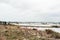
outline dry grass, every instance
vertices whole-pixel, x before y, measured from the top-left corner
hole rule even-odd
[[[8,25],[0,25],[0,40],[54,40],[52,39],[56,40],[54,39],[60,39],[60,34],[48,29],[44,31],[39,30],[41,31],[39,31],[34,29],[28,29],[19,27],[21,26]]]

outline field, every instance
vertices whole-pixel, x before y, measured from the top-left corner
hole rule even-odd
[[[10,25],[0,25],[0,40],[60,40],[60,33],[55,32],[51,30],[47,29],[45,31],[34,29],[22,28],[20,27],[22,26]]]

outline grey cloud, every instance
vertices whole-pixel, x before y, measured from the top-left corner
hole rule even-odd
[[[49,1],[48,0],[0,0],[0,10],[1,12],[0,12],[0,18],[1,18],[1,20],[6,20],[6,21],[35,21],[35,22],[38,21],[39,23],[40,21],[57,21],[60,20],[59,18],[60,18],[59,14],[60,14],[59,12],[60,12],[60,9],[59,9],[60,7],[56,5],[59,5],[60,3],[59,3],[60,1],[57,1],[56,0],[54,1],[54,0],[49,0]],[[51,20],[52,18],[53,20]],[[52,9],[49,9],[52,8]],[[54,9],[52,10],[52,9]]]

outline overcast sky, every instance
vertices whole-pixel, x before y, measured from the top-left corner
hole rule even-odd
[[[42,22],[40,21],[47,22],[59,22],[60,20],[60,0],[0,0],[0,20],[3,21],[17,21],[26,22],[30,21],[28,22],[34,22],[32,21],[37,22]]]

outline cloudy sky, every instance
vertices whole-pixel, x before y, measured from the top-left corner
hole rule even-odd
[[[60,0],[0,0],[0,20],[3,21],[17,21],[26,22],[30,21],[28,22],[34,22],[32,21],[37,22],[42,22],[40,21],[47,22],[59,22],[60,20]]]

